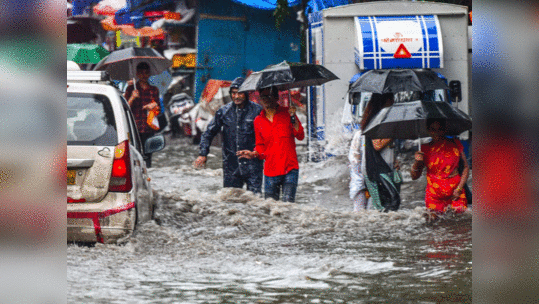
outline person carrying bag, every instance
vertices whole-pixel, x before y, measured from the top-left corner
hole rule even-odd
[[[365,182],[370,195],[372,199],[372,204],[375,209],[382,210],[385,212],[398,210],[401,202],[400,191],[402,180],[400,171],[392,169],[387,163],[381,155],[380,152],[375,149],[371,140],[365,140],[366,176]]]

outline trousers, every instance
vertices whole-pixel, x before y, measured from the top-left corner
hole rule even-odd
[[[295,199],[298,182],[299,174],[299,169],[294,169],[284,175],[276,176],[272,177],[264,175],[264,198],[272,198],[275,200],[279,200],[282,189],[282,202],[295,202]]]

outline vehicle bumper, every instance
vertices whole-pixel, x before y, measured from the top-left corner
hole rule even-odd
[[[68,203],[67,208],[67,242],[89,242],[114,243],[119,239],[128,235],[134,230],[136,218],[135,202],[131,201],[131,195],[123,193],[110,193],[100,202]]]

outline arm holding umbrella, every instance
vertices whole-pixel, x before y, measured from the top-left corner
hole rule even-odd
[[[133,104],[134,100],[140,97],[140,94],[138,90],[137,90],[133,87],[129,86],[126,90],[124,97],[127,101],[130,107]],[[158,109],[160,107],[159,106],[155,100],[154,98],[154,101],[144,106],[143,105],[143,109],[148,110]]]
[[[297,118],[296,120],[296,108],[292,106],[290,106],[288,111],[291,117],[291,122],[293,127],[293,131],[294,137],[298,139],[299,140],[303,140],[305,135],[304,130],[301,124]]]
[[[415,156],[415,161],[414,163],[411,167],[411,176],[412,180],[416,180],[417,179],[421,176],[423,168],[424,168],[424,153],[420,151],[416,151]]]
[[[131,86],[131,85],[127,87],[125,93],[124,92],[124,97],[127,101],[130,107],[133,104],[134,100],[140,97],[139,91],[134,88],[134,86]]]

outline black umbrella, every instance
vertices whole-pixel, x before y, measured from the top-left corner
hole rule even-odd
[[[94,70],[102,70],[107,71],[112,79],[119,80],[129,80],[135,78],[136,71],[136,67],[139,63],[144,62],[148,63],[150,67],[150,75],[156,75],[160,74],[172,65],[172,61],[167,59],[153,49],[149,48],[141,48],[133,47],[112,52],[98,63]]]
[[[278,64],[269,66],[263,70],[250,74],[245,80],[239,89],[240,92],[248,91],[252,91],[264,88],[275,86],[280,90],[286,90],[299,87],[320,85],[339,78],[330,71],[321,65],[301,63],[291,63],[284,61]]]
[[[391,69],[389,70],[371,70],[366,72],[355,81],[350,87],[349,92],[369,92],[382,94],[387,93],[393,93],[407,91],[424,91],[440,89],[448,89],[448,87],[444,80],[439,77],[437,73],[429,69]]]
[[[444,119],[446,122],[446,135],[458,135],[472,128],[472,121],[470,117],[462,111],[452,106],[448,102],[430,101],[417,101],[396,103],[389,107],[382,109],[369,123],[366,127],[363,133],[366,137],[375,138],[414,139],[422,137],[429,137],[426,124],[427,119]]]

